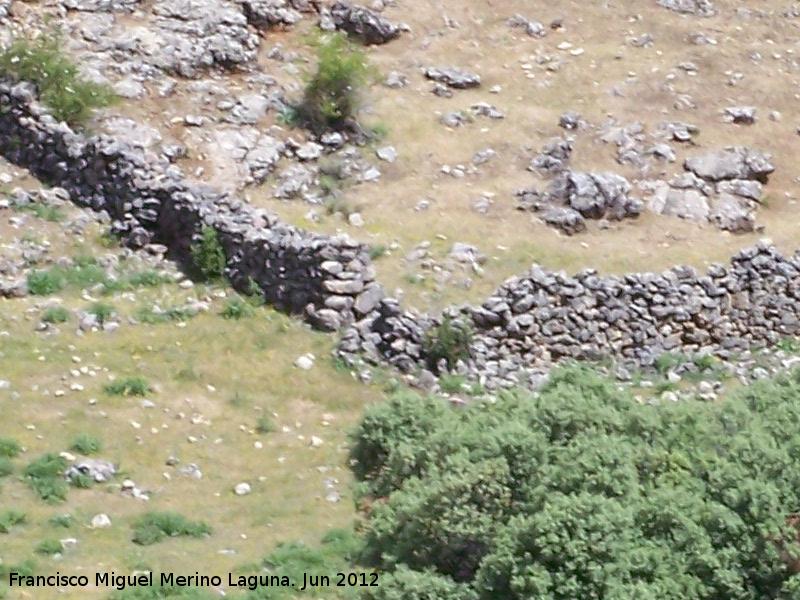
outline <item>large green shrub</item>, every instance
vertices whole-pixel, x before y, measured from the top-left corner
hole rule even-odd
[[[109,87],[89,81],[82,77],[78,65],[66,56],[60,46],[59,35],[47,34],[34,39],[20,38],[15,40],[6,48],[0,51],[0,76],[16,81],[24,81],[32,83],[37,87],[41,101],[51,109],[53,116],[74,126],[84,124],[91,115],[92,109],[109,106],[117,98]]]
[[[317,56],[317,69],[309,78],[302,101],[297,108],[297,118],[300,124],[318,134],[331,130],[348,130],[355,126],[357,113],[360,107],[363,88],[375,79],[375,70],[369,66],[364,51],[350,42],[345,34],[339,33],[322,37],[316,44]]]
[[[386,405],[370,407],[361,426],[353,434],[354,473],[365,496],[365,557],[385,573],[379,590],[367,589],[369,598],[415,600],[436,597],[488,600],[685,600],[784,600],[800,598],[798,585],[787,568],[787,557],[800,557],[796,528],[789,519],[800,507],[800,372],[756,385],[735,394],[720,405],[690,401],[653,406],[639,404],[625,391],[585,369],[572,368],[555,372],[536,396],[507,393],[459,411],[445,410],[434,400],[403,396]]]

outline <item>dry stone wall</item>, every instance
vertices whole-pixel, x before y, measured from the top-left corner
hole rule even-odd
[[[169,250],[169,256],[186,266],[191,266],[190,248],[205,224],[214,227],[227,255],[227,275],[238,290],[246,292],[255,284],[269,304],[287,312],[302,313],[316,326],[328,330],[336,330],[371,311],[384,294],[375,282],[367,247],[346,237],[315,235],[279,222],[274,215],[253,209],[238,199],[201,184],[193,184],[184,180],[179,170],[165,158],[142,152],[106,136],[85,137],[52,118],[36,101],[33,86],[0,82],[0,153],[13,163],[26,167],[43,182],[66,189],[75,204],[108,213],[114,229],[130,247],[142,247],[151,243],[164,244]]]
[[[187,182],[165,157],[137,150],[106,136],[86,137],[55,121],[36,101],[31,85],[0,83],[0,154],[29,170],[43,181],[65,189],[77,204],[108,213],[113,227],[132,248],[163,243],[172,258],[191,267],[190,248],[205,224],[214,227],[227,255],[227,276],[239,291],[250,291],[254,283],[269,304],[288,312],[301,313],[319,329],[343,331],[337,353],[350,364],[387,362],[405,372],[441,371],[441,365],[432,365],[426,355],[426,337],[446,316],[467,322],[474,331],[470,358],[455,365],[454,370],[490,388],[536,384],[553,363],[564,358],[589,359],[614,358],[628,365],[649,366],[663,352],[710,353],[728,359],[756,344],[768,345],[800,332],[800,252],[788,258],[766,243],[740,252],[726,265],[714,264],[703,273],[681,265],[664,272],[601,276],[589,268],[573,276],[534,265],[525,276],[511,278],[480,306],[453,307],[436,317],[403,310],[396,299],[386,298],[371,266],[367,247],[346,237],[315,235],[279,222],[276,217],[205,185]]]

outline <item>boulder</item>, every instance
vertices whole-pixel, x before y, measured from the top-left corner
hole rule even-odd
[[[381,16],[364,7],[354,6],[344,0],[337,0],[330,9],[330,16],[336,29],[344,31],[349,35],[358,38],[364,45],[381,45],[393,40],[400,35],[400,28]]]
[[[456,67],[444,67],[440,68],[434,67],[430,67],[425,70],[425,76],[429,79],[456,89],[466,89],[479,87],[481,83],[481,79],[479,74],[463,70]]]
[[[684,168],[702,179],[712,182],[735,179],[759,181],[766,184],[768,176],[775,170],[771,155],[744,147],[728,147],[723,150],[687,159],[684,164]]]

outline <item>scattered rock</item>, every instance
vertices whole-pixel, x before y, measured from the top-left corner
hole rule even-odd
[[[383,17],[366,8],[352,5],[348,2],[341,0],[337,0],[330,9],[330,15],[335,28],[346,32],[351,36],[358,38],[364,45],[382,45],[400,36],[400,27],[393,24]]]
[[[430,79],[456,89],[466,89],[479,87],[481,83],[480,75],[460,69],[456,67],[444,67],[442,68],[430,67],[425,70],[425,76]]]
[[[251,488],[250,484],[245,482],[241,482],[234,487],[234,491],[235,495],[240,496],[246,495],[251,493]]]
[[[91,527],[97,529],[110,527],[112,524],[111,520],[108,515],[104,513],[99,513],[101,514],[94,515],[91,520]]]

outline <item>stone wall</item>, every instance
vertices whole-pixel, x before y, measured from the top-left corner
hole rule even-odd
[[[397,300],[385,297],[382,287],[375,282],[367,247],[350,239],[312,234],[279,222],[276,217],[204,185],[188,183],[166,158],[135,150],[108,137],[84,137],[51,118],[35,100],[31,86],[0,84],[0,153],[49,184],[64,188],[77,204],[108,213],[113,227],[129,246],[142,247],[152,243],[165,244],[172,258],[191,268],[190,248],[204,224],[214,227],[227,255],[227,274],[238,291],[249,291],[254,281],[268,303],[283,311],[303,314],[313,325],[326,330],[344,330],[337,353],[351,364],[388,362],[404,372],[442,370],[424,355],[427,333],[446,316],[467,322],[474,331],[470,359],[455,366],[455,371],[490,388],[518,385],[535,385],[554,362],[565,358],[588,359],[615,358],[624,365],[649,366],[664,352],[714,354],[726,360],[756,344],[769,345],[800,331],[800,253],[787,258],[765,243],[739,252],[728,265],[714,264],[704,274],[682,265],[664,272],[603,276],[590,269],[571,276],[534,265],[525,276],[511,278],[479,307],[452,307],[437,317],[402,310]]]
[[[666,352],[715,355],[728,360],[753,346],[767,346],[800,332],[800,252],[791,257],[782,256],[773,246],[763,243],[734,255],[729,266],[714,263],[703,273],[682,265],[661,273],[643,273],[601,277],[591,268],[572,276],[534,265],[526,275],[509,279],[479,307],[452,307],[445,314],[469,323],[474,331],[472,358],[455,369],[488,387],[535,385],[554,362],[567,358],[598,360],[611,357],[626,366],[652,366],[658,356]],[[424,351],[426,332],[443,319],[401,311],[395,300],[384,299],[373,313],[345,331],[338,352],[353,363],[361,355],[370,363],[382,358],[406,372],[422,368],[437,368],[427,363]]]
[[[190,247],[205,224],[215,228],[227,255],[227,274],[236,289],[248,293],[254,281],[268,303],[283,311],[305,314],[312,324],[326,330],[335,330],[370,312],[384,295],[375,281],[367,247],[348,238],[317,235],[280,223],[274,215],[253,209],[238,199],[221,193],[207,186],[185,182],[178,168],[163,157],[144,153],[104,136],[86,137],[55,121],[35,99],[34,89],[26,84],[13,85],[0,82],[0,153],[11,162],[27,168],[44,183],[64,188],[76,204],[109,214],[114,229],[128,246],[141,247],[151,243],[164,244],[169,250],[169,256],[187,267],[191,267]]]

